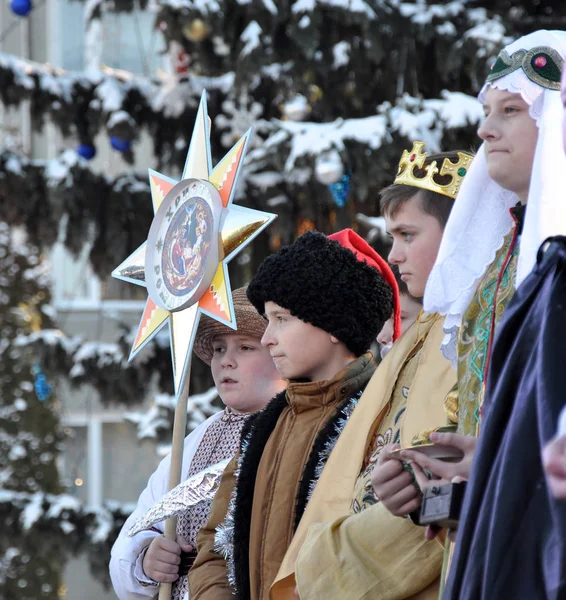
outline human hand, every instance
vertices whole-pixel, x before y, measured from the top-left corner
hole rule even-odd
[[[426,526],[425,533],[425,539],[429,540],[434,540],[443,530],[443,528],[433,524]],[[427,481],[426,483],[422,480],[425,476],[421,468],[417,465],[413,464],[413,468],[415,469],[417,481],[419,482],[419,486],[425,487],[432,484],[438,484],[438,480]],[[447,534],[448,538],[451,542],[456,542],[457,528],[449,529]],[[466,481],[465,479],[459,476],[457,476],[452,479],[452,483],[460,483]]]
[[[548,443],[543,450],[542,456],[543,466],[546,476],[547,484],[553,496],[560,500],[566,500],[566,434],[555,438]]]
[[[415,463],[420,467],[432,473],[434,479],[430,480],[424,476],[418,477],[415,471],[415,475],[421,489],[428,486],[430,481],[434,484],[440,484],[452,482],[455,477],[460,477],[466,481],[469,477],[477,443],[477,438],[453,433],[445,433],[433,432],[430,436],[431,441],[440,446],[446,446],[456,448],[462,451],[463,455],[462,459],[456,462],[448,462],[443,460],[432,458],[422,453],[415,450],[402,450],[401,455],[402,459],[411,462],[414,470]]]
[[[181,551],[188,552],[192,551],[193,547],[182,537],[178,535],[176,541],[170,540],[161,535],[153,539],[143,559],[143,570],[145,574],[153,580],[162,583],[171,583],[177,580],[179,569]]]
[[[399,444],[388,444],[382,449],[371,475],[372,486],[378,498],[389,511],[396,516],[404,516],[419,508],[421,504],[421,496],[414,483],[411,474],[405,469],[401,460],[389,458],[389,453],[399,448]]]

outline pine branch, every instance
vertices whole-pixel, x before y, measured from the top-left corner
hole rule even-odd
[[[233,75],[229,73],[217,78],[201,77],[190,75],[180,81],[164,75],[162,81],[155,81],[120,70],[104,67],[101,71],[73,73],[19,58],[5,53],[0,53],[0,100],[6,107],[19,106],[25,99],[31,102],[30,110],[35,130],[41,130],[47,119],[51,120],[65,136],[75,135],[80,142],[91,144],[96,134],[104,130],[109,135],[132,141],[137,139],[141,128],[146,128],[151,134],[156,156],[170,159],[171,155],[176,156],[176,144],[188,144],[187,137],[192,129],[200,97],[205,88],[208,93],[208,104],[212,114],[217,114],[222,100],[233,85]],[[126,159],[132,159],[131,155],[125,154]]]
[[[3,539],[10,540],[11,554],[7,552],[4,558],[13,559],[18,558],[28,550],[37,558],[53,553],[58,553],[63,561],[84,553],[88,559],[92,573],[106,588],[110,587],[108,568],[111,548],[123,524],[135,506],[107,501],[100,508],[89,507],[69,494],[53,495],[40,493],[32,494],[0,489],[0,518],[3,524]],[[4,577],[2,571],[10,571],[11,564],[0,564],[0,591],[2,590]]]

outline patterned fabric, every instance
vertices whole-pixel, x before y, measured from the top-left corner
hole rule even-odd
[[[486,272],[463,316],[458,343],[458,433],[477,436],[481,414],[487,369],[488,358],[495,330],[505,309],[515,292],[515,280],[519,250],[516,226],[506,237],[503,245],[497,253],[495,259]]]
[[[250,414],[237,414],[226,408],[222,417],[211,424],[206,431],[192,460],[187,475],[189,477],[222,460],[232,457],[237,451],[243,426]],[[198,532],[207,522],[212,502],[205,501],[190,508],[177,519],[177,534],[183,536],[195,549]],[[186,574],[180,577],[173,585],[171,599],[176,600],[183,600],[188,592],[188,578]]]
[[[393,443],[399,443],[401,418],[405,410],[410,387],[415,376],[418,364],[418,359],[422,347],[422,343],[409,359],[400,372],[392,396],[391,404],[387,413],[377,428],[372,442],[369,446],[363,469],[356,483],[353,500],[351,506],[351,513],[356,514],[375,504],[379,501],[373,489],[371,482],[371,474],[374,467],[384,446]]]

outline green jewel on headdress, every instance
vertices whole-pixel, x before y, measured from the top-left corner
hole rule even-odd
[[[529,79],[542,87],[556,91],[560,91],[560,83],[562,70],[564,61],[560,54],[553,48],[544,46],[539,46],[529,50],[521,49],[515,52],[510,56],[505,50],[501,51],[487,78],[488,83],[500,78],[521,68]]]

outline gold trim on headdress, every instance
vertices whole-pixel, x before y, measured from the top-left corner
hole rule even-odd
[[[429,190],[455,199],[463,179],[466,174],[473,159],[472,155],[462,152],[458,152],[459,161],[455,164],[447,158],[443,159],[440,171],[437,166],[437,161],[433,161],[429,164],[425,165],[427,154],[423,149],[425,144],[416,140],[411,151],[404,150],[400,160],[398,172],[394,184],[402,184]],[[450,175],[452,179],[449,184],[441,185],[435,182],[433,178],[436,174],[443,176]],[[414,172],[415,166],[427,173],[423,177],[415,177]]]

